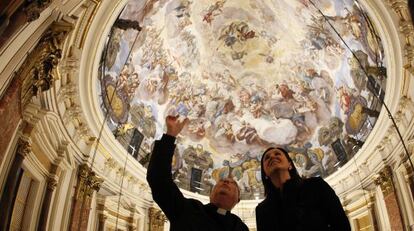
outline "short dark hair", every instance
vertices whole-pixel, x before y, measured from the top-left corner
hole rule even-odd
[[[286,150],[280,147],[269,147],[269,148],[265,150],[261,158],[261,176],[262,182],[264,186],[264,195],[267,196],[273,189],[274,191],[274,187],[271,181],[266,175],[264,171],[264,165],[263,165],[265,154],[269,151],[273,149],[277,149],[281,151],[286,157],[291,164],[292,168],[289,171],[290,178],[297,181],[301,181],[302,179],[298,173],[293,161]]]
[[[408,0],[408,6],[412,21],[413,24],[414,22],[414,0]]]

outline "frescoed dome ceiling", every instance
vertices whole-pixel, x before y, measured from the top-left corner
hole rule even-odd
[[[383,92],[385,88],[386,72],[382,45],[368,14],[357,1],[345,0],[315,0],[315,7],[310,0],[223,0],[219,1],[207,0],[189,1],[185,0],[153,1],[130,0],[114,24],[108,36],[100,69],[100,88],[103,113],[109,115],[107,124],[118,141],[145,166],[154,140],[159,139],[165,130],[165,116],[170,114],[188,117],[190,121],[178,139],[173,166],[173,176],[180,187],[207,195],[218,178],[231,174],[239,182],[244,199],[256,198],[263,193],[260,176],[260,158],[266,147],[278,145],[287,148],[300,174],[307,177],[314,176],[326,177],[352,158],[367,138],[375,123],[381,107],[379,101],[371,92]],[[325,14],[325,19],[319,10]]]

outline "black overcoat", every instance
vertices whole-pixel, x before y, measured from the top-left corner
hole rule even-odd
[[[203,204],[197,200],[185,198],[172,179],[171,166],[173,156],[175,148],[175,137],[164,134],[161,140],[156,141],[154,147],[147,172],[147,180],[150,186],[154,200],[166,215],[170,222],[170,231],[248,231],[248,227],[243,223],[239,217],[227,211],[224,215],[217,213],[218,208],[211,204]]]
[[[348,219],[343,209],[339,199],[332,188],[321,178],[317,177],[301,180],[296,180],[292,179],[287,181],[283,186],[283,191],[273,187],[269,194],[256,208],[256,215],[257,231],[313,231],[351,231]]]

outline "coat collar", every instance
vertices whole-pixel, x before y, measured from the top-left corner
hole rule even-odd
[[[204,206],[211,212],[213,212],[219,214],[223,216],[226,216],[230,214],[230,211],[220,208],[219,208],[213,204],[211,203],[207,204]]]

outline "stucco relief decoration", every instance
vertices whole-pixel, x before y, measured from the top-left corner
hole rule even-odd
[[[30,100],[32,96],[36,96],[40,93],[48,90],[52,87],[54,82],[58,77],[55,72],[62,56],[62,47],[65,40],[70,31],[73,29],[73,25],[64,21],[60,21],[52,24],[48,30],[43,35],[36,47],[29,55],[22,67],[16,75],[19,76],[23,79],[23,85],[21,95],[22,100],[24,105]]]
[[[94,191],[99,191],[100,188],[103,182],[103,179],[97,176],[95,172],[90,169],[86,164],[83,164],[79,166],[78,173],[78,179],[76,191],[75,195],[76,195],[77,200],[82,200],[89,199],[92,195]]]
[[[51,0],[39,0],[35,1],[27,1],[27,2],[23,8],[23,9],[27,16],[28,22],[34,21],[35,20],[39,18],[42,11],[48,7],[52,2]]]
[[[191,189],[190,181],[194,168],[202,171],[198,192],[207,195],[216,181],[220,178],[231,174],[241,185],[243,198],[253,198],[262,193],[260,174],[260,157],[265,148],[271,145],[279,145],[287,148],[299,171],[304,176],[328,176],[352,157],[366,139],[375,124],[380,108],[379,101],[371,94],[371,89],[385,88],[386,74],[386,64],[381,41],[367,12],[353,1],[326,0],[316,1],[317,6],[325,14],[341,36],[355,53],[356,59],[317,10],[307,0],[255,1],[251,0],[149,1],[130,1],[117,20],[137,21],[139,28],[113,26],[102,54],[102,64],[100,68],[100,88],[103,114],[109,113],[108,125],[117,137],[127,136],[130,132],[119,133],[123,128],[136,129],[145,135],[140,148],[149,153],[154,140],[159,139],[164,131],[164,117],[169,114],[177,114],[188,117],[190,121],[178,140],[173,166],[173,175],[180,188]],[[374,79],[369,82],[364,71]]]

